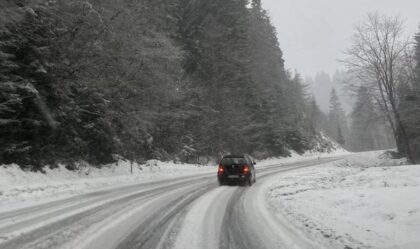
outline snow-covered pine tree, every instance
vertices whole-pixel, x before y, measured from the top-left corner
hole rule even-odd
[[[387,125],[386,120],[378,110],[378,106],[366,87],[361,86],[359,89],[356,96],[356,100],[351,115],[351,124],[349,133],[350,133],[348,145],[352,151],[364,151],[384,149],[392,148],[394,146],[391,129]]]
[[[329,125],[330,125],[329,129],[330,133],[335,140],[342,145],[346,144],[345,137],[345,132],[347,132],[347,122],[346,115],[343,109],[339,98],[335,89],[334,88],[331,90],[330,99],[330,107],[328,116],[329,118]]]
[[[250,128],[249,133],[252,141],[255,141],[256,150],[262,153],[264,151],[272,155],[276,154],[279,155],[286,153],[286,140],[285,142],[287,124],[285,118],[288,108],[288,104],[286,98],[286,91],[285,87],[288,82],[288,78],[285,72],[284,65],[283,54],[279,46],[275,30],[271,23],[266,11],[262,9],[260,1],[253,1],[250,10],[250,22],[249,39],[250,63],[249,67],[253,84],[251,88],[253,96],[249,101],[252,103],[252,113],[251,115],[254,126]]]
[[[73,161],[83,159],[96,163],[109,162],[112,144],[106,125],[103,119],[104,102],[99,95],[75,82],[71,76],[74,68],[69,65],[68,56],[74,56],[73,51],[66,55],[66,49],[71,48],[75,39],[67,31],[72,30],[74,23],[68,22],[59,5],[35,5],[26,6],[23,10],[19,9],[23,16],[7,23],[1,30],[0,45],[2,70],[0,80],[0,87],[2,88],[1,105],[7,107],[7,112],[2,112],[1,119],[13,121],[14,125],[10,126],[10,122],[1,122],[6,125],[0,130],[5,132],[1,137],[1,151],[0,162],[5,163],[18,163],[23,166],[30,165],[34,170],[47,164],[53,165],[59,161]],[[91,29],[88,34],[93,34]]]
[[[410,146],[412,151],[413,161],[417,164],[420,160],[420,33],[417,33],[414,38],[415,38],[414,54],[414,72],[409,84],[405,84],[401,85],[399,91],[400,97],[399,108],[402,114],[402,118],[408,134],[409,138]],[[410,72],[405,73],[409,74]]]
[[[159,159],[191,160],[203,156],[217,157],[220,152],[235,151],[254,153],[259,157],[287,155],[290,148],[300,152],[308,147],[308,135],[313,133],[306,125],[308,117],[305,91],[299,75],[286,72],[275,30],[259,1],[233,0],[168,0],[116,1],[112,0],[26,1],[8,1],[0,10],[0,22],[0,146],[0,163],[17,163],[37,168],[43,165],[84,160],[97,165],[113,161],[113,153],[133,160]]]
[[[416,62],[415,69],[415,88],[417,96],[420,96],[420,32],[415,35],[415,64]]]
[[[246,1],[217,1],[191,0],[180,3],[181,14],[180,27],[181,39],[186,55],[184,67],[187,74],[194,83],[192,87],[200,90],[200,100],[195,102],[197,109],[200,113],[196,116],[192,116],[187,126],[195,135],[199,153],[216,156],[219,152],[236,150],[243,151],[249,143],[244,138],[244,129],[248,123],[252,122],[247,115],[247,100],[250,100],[249,89],[250,80],[247,68],[247,37],[248,31]],[[193,100],[199,96],[190,96]]]

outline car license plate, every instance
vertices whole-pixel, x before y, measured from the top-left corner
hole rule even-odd
[[[229,175],[228,178],[233,179],[239,178],[239,176],[237,175]]]

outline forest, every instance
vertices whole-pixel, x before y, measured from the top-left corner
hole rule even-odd
[[[340,123],[343,117],[338,98],[331,94],[332,112],[324,114],[308,91],[300,75],[285,68],[283,56],[275,30],[266,11],[262,8],[260,0],[133,0],[1,0],[0,8],[0,164],[15,163],[35,171],[46,165],[64,164],[71,168],[81,161],[100,166],[123,158],[140,162],[151,159],[199,162],[216,158],[226,152],[246,152],[258,158],[286,156],[293,150],[302,153],[308,150],[328,150],[332,145],[322,139],[322,133],[329,135],[345,146],[345,137]],[[419,156],[420,144],[419,112],[420,104],[420,36],[416,36],[417,44],[412,54],[412,70],[406,84],[401,84],[396,96],[395,107],[400,118],[394,129],[398,143],[400,137],[411,138],[408,143],[401,142],[400,151],[414,161]],[[360,88],[356,108],[366,110],[367,92],[365,88]],[[367,114],[353,117],[354,125],[363,125],[362,119],[374,117]],[[352,137],[365,135],[353,133]],[[358,131],[367,131],[363,126]]]
[[[395,149],[394,157],[406,157],[409,163],[420,163],[420,56],[420,34],[407,34],[404,17],[398,16],[389,16],[376,12],[366,14],[365,18],[355,26],[350,46],[344,53],[344,58],[340,61],[345,67],[347,77],[344,78],[343,83],[349,91],[353,93],[354,99],[354,105],[349,117],[350,122],[348,135],[349,148],[354,151],[364,151],[382,149]],[[388,146],[383,148],[380,144]]]
[[[194,162],[207,158],[217,158],[221,153],[237,151],[250,153],[259,158],[271,156],[287,156],[290,150],[301,152],[319,146],[319,134],[311,119],[314,113],[299,75],[286,70],[274,28],[260,1],[232,0],[207,1],[203,0],[149,0],[31,1],[4,1],[1,6],[0,33],[0,163],[14,163],[34,169],[47,165],[65,164],[70,167],[80,160],[96,165],[106,164],[122,158],[139,161],[154,159]]]

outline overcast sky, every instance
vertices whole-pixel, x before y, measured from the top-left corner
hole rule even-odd
[[[325,71],[332,74],[339,66],[338,60],[342,55],[342,51],[347,48],[356,23],[360,22],[368,12],[377,12],[392,15],[400,15],[405,19],[407,28],[407,35],[416,33],[420,22],[420,0],[262,0],[265,9],[267,9],[277,30],[281,48],[282,48],[286,62],[286,67],[290,69],[296,69],[305,76],[311,76],[320,71]]]

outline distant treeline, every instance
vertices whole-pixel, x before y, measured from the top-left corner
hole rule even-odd
[[[115,161],[119,156],[140,161],[154,158],[164,160],[171,159],[190,162],[202,157],[216,157],[222,152],[237,151],[250,153],[258,157],[285,156],[291,149],[302,152],[319,144],[315,120],[320,112],[316,104],[307,98],[299,75],[288,73],[285,69],[275,30],[259,1],[229,0],[60,0],[53,1],[33,0],[21,1],[7,0],[0,7],[0,163],[14,163],[34,169],[63,162],[69,165],[80,160],[99,165]]]

